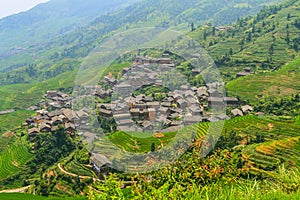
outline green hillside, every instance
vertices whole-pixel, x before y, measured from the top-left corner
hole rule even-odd
[[[190,36],[199,41],[208,51],[215,61],[218,67],[220,67],[225,79],[229,81],[235,78],[237,72],[241,72],[246,67],[250,67],[252,71],[259,72],[263,72],[272,70],[276,70],[299,55],[299,45],[300,41],[299,34],[299,19],[300,15],[298,9],[300,2],[296,0],[288,0],[283,3],[263,9],[263,10],[254,16],[240,19],[237,22],[230,25],[227,30],[222,30],[218,31],[218,27],[213,26],[209,27],[202,27],[190,33]]]
[[[0,180],[16,173],[22,170],[22,168],[33,156],[30,152],[29,154],[28,145],[24,142],[26,141],[21,141],[17,140],[14,144],[9,145],[4,151],[0,152]]]
[[[230,2],[226,4],[222,1],[218,0],[212,1],[184,1],[180,0],[172,1],[158,1],[149,0],[139,2],[130,6],[112,13],[99,17],[87,26],[80,29],[48,41],[46,40],[38,46],[33,46],[15,55],[0,59],[0,64],[3,70],[0,74],[0,91],[4,94],[0,98],[0,109],[29,107],[28,105],[37,103],[43,91],[49,89],[70,89],[75,76],[75,72],[80,65],[84,57],[88,55],[103,39],[117,32],[136,27],[171,27],[180,30],[190,31],[192,22],[195,26],[210,22],[217,24],[224,24],[232,22],[241,17],[255,13],[262,7],[268,4],[277,2],[280,0],[266,1],[248,0],[246,6],[241,6],[243,2]],[[46,87],[40,87],[46,83]],[[236,11],[232,13],[232,9]],[[225,18],[222,16],[229,16]]]
[[[22,127],[20,126],[25,122],[23,121],[34,114],[34,112],[30,111],[26,111],[20,110],[22,111],[18,111],[8,114],[4,115],[0,115],[0,135],[5,132],[11,130],[12,130],[18,127]]]
[[[289,96],[294,94],[298,94],[300,90],[300,73],[299,69],[300,65],[300,57],[290,63],[284,66],[279,70],[273,72],[265,73],[261,73],[244,77],[239,78],[228,83],[227,87],[230,94],[238,96],[245,100],[247,100],[254,103],[262,98],[277,97],[282,97]]]
[[[217,144],[217,149],[204,158],[198,157],[201,151],[203,135],[198,135],[196,142],[193,145],[180,159],[169,166],[147,174],[143,174],[137,177],[138,183],[130,187],[132,195],[124,190],[119,189],[118,185],[123,183],[117,181],[114,175],[107,179],[105,184],[98,184],[98,189],[103,192],[93,192],[89,194],[98,199],[104,198],[108,194],[116,194],[117,198],[132,199],[162,199],[166,198],[177,199],[265,199],[296,199],[299,195],[299,144],[299,127],[293,119],[285,121],[278,118],[267,117],[263,118],[254,116],[245,116],[236,118],[225,122],[224,130],[220,139]],[[206,135],[208,128],[201,128],[202,132]],[[210,124],[202,124],[206,127]]]
[[[18,84],[1,86],[0,89],[2,95],[0,97],[0,110],[10,109],[11,108],[22,109],[26,109],[29,107],[38,103],[42,96],[47,90],[56,89],[61,90],[66,92],[70,92],[73,85],[73,81],[75,76],[76,71],[70,71],[61,74],[53,78],[48,79],[40,82],[36,81],[29,84]]]
[[[61,198],[57,197],[47,197],[35,195],[27,194],[0,194],[0,199],[3,200],[36,200],[65,200],[63,199],[70,200],[86,200],[89,198],[85,197],[65,197]]]

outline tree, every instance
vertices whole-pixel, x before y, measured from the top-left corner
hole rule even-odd
[[[287,34],[285,40],[287,43],[288,45],[290,42],[289,32],[287,30]]]
[[[269,52],[271,56],[274,52],[274,44],[272,44],[269,49]]]
[[[212,28],[212,35],[215,36],[216,29],[214,25]]]
[[[195,29],[194,23],[192,21],[191,26],[191,31],[194,31]]]
[[[252,39],[252,33],[250,31],[248,32],[247,41],[251,41]]]
[[[203,34],[203,39],[206,40],[207,36],[207,34],[205,30]]]
[[[294,43],[293,47],[295,51],[298,51],[299,49],[299,47],[297,43]]]
[[[151,146],[151,152],[154,152],[155,150],[155,143],[152,143]]]
[[[255,33],[256,29],[255,25],[253,25],[252,28],[252,33]]]

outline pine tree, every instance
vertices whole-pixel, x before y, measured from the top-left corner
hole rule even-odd
[[[191,26],[191,31],[194,31],[195,29],[194,23],[192,21]]]

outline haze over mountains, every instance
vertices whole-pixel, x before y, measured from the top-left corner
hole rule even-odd
[[[95,18],[113,11],[124,6],[132,3],[137,0],[110,0],[112,1],[98,0],[50,0],[52,1],[40,4],[28,11],[6,17],[0,20],[0,49],[4,48],[5,49],[11,47],[29,45],[35,42],[42,42],[43,39],[48,39],[60,35],[84,25],[85,25]]]

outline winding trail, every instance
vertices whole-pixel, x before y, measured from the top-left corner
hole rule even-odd
[[[94,182],[97,181],[98,181],[105,182],[99,179],[93,178],[95,177],[87,176],[80,176],[76,174],[69,172],[64,169],[63,168],[61,165],[61,163],[58,163],[58,167],[61,172],[70,176],[75,177],[79,177],[81,179],[85,179],[92,178]]]
[[[0,191],[0,193],[25,193],[31,186],[30,184],[29,186],[23,187],[22,188],[10,189]]]
[[[100,179],[89,176],[80,176],[77,174],[72,173],[67,171],[64,169],[63,168],[61,165],[61,163],[58,163],[58,167],[61,172],[70,176],[75,177],[80,177],[78,178],[83,179],[92,178],[94,182],[98,181],[102,183],[106,182],[104,180],[100,180]],[[137,181],[123,181],[124,184],[128,184],[137,183]]]

